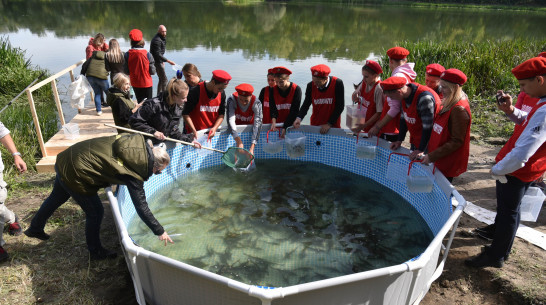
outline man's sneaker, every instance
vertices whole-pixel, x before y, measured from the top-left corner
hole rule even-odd
[[[0,246],[0,263],[1,263],[7,260],[9,257],[8,253],[4,250],[4,248]]]
[[[476,228],[474,231],[476,235],[480,237],[489,241],[490,241],[494,238],[495,230],[495,225],[494,223],[487,226],[479,228]]]
[[[115,252],[101,247],[98,251],[94,252],[91,252],[90,255],[91,260],[97,260],[112,259],[117,257],[117,253]]]
[[[482,253],[472,258],[465,260],[465,264],[468,266],[472,267],[477,268],[489,267],[502,268],[504,264],[504,260],[502,258],[498,259],[493,259],[489,257],[485,251],[482,252]]]
[[[34,238],[37,238],[41,240],[47,240],[51,237],[42,230],[40,231],[31,231],[30,227],[29,229],[25,230],[24,233],[26,236]]]
[[[16,214],[15,218],[15,222],[9,224],[8,231],[9,234],[14,236],[18,236],[22,234],[22,229],[18,222],[19,222],[18,216]]]

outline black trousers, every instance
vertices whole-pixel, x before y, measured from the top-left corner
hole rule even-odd
[[[487,252],[488,256],[494,259],[506,258],[510,253],[520,221],[520,209],[521,201],[531,182],[524,182],[513,176],[506,176],[508,181],[505,185],[496,180],[497,213],[495,220],[495,231],[494,238],[491,245]]]

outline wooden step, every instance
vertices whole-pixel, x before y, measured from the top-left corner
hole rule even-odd
[[[56,161],[56,156],[49,156],[42,158],[36,165],[37,172],[42,173],[51,173],[55,172],[54,166]]]

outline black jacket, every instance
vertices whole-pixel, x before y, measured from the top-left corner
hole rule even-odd
[[[192,142],[192,136],[183,134],[179,128],[182,116],[182,108],[176,104],[171,106],[168,105],[166,100],[167,94],[166,92],[162,92],[159,96],[152,99],[147,99],[142,105],[129,119],[129,123],[133,129],[152,134],[156,131],[160,131],[167,137],[189,142]],[[156,144],[160,142],[160,141],[152,137],[152,141]]]
[[[166,48],[166,39],[160,35],[159,36],[159,33],[155,35],[151,41],[150,48],[150,52],[154,58],[155,63],[160,64],[167,61],[167,58],[164,57],[165,52]]]

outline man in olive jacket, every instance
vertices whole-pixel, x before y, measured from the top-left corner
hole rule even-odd
[[[100,239],[100,228],[104,212],[103,206],[98,194],[99,189],[114,184],[121,184],[126,185],[138,215],[161,241],[174,243],[149,209],[143,187],[144,181],[154,174],[159,174],[169,164],[170,159],[166,151],[159,147],[153,148],[147,145],[143,135],[121,135],[96,138],[80,142],[70,147],[58,155],[55,168],[57,174],[52,192],[43,203],[31,222],[30,227],[24,232],[27,236],[45,240],[49,239],[49,235],[44,232],[45,225],[50,216],[71,197],[77,202],[86,214],[86,226],[85,230],[88,249],[92,259],[114,258],[118,254],[102,247]]]

